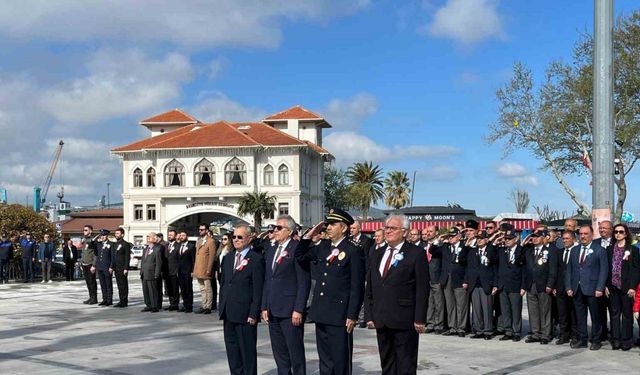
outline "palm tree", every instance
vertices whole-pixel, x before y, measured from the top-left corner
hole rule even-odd
[[[276,196],[268,196],[266,192],[260,193],[259,191],[254,193],[247,193],[239,200],[238,215],[242,216],[249,215],[253,215],[254,221],[254,225],[259,232],[262,226],[262,218],[266,215],[273,213],[276,208],[275,204],[276,200]]]
[[[384,181],[385,203],[387,206],[395,208],[397,210],[407,205],[410,200],[410,182],[407,173],[403,171],[390,171],[387,177]]]
[[[366,220],[369,208],[373,204],[384,198],[383,182],[382,175],[382,169],[377,165],[373,166],[372,162],[359,162],[348,168],[346,175],[349,180],[349,193],[352,205],[356,208],[361,209],[363,219]]]

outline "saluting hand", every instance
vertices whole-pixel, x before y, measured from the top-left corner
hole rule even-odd
[[[310,230],[304,235],[304,239],[310,239],[317,235],[321,233],[321,231],[325,224],[324,221],[322,221],[317,224]]]

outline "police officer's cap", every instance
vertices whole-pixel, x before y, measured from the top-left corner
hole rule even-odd
[[[479,223],[475,220],[469,219],[471,220],[467,220],[465,224],[465,228],[468,228],[476,230],[479,228]]]
[[[449,228],[448,232],[446,233],[450,236],[455,236],[459,234],[460,232],[458,228],[454,226],[454,227]]]
[[[108,236],[110,233],[110,231],[106,229],[101,229],[100,231],[100,235],[103,236]]]
[[[345,225],[350,225],[354,223],[354,220],[350,214],[343,210],[337,208],[329,209],[329,213],[325,216],[325,222],[328,224],[341,222],[347,224]]]
[[[507,230],[509,231],[506,231],[504,236],[506,240],[507,239],[513,239],[517,237],[518,236],[516,232],[512,230]]]

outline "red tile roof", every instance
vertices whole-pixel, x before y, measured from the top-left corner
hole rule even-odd
[[[304,141],[308,146],[319,154],[324,155],[331,155],[329,151],[319,146],[312,142],[308,141]]]
[[[191,124],[200,122],[197,119],[179,109],[175,109],[170,111],[157,115],[151,117],[144,120],[140,121],[140,124],[167,123],[187,123]]]
[[[267,117],[264,119],[265,121],[274,120],[297,119],[313,119],[324,120],[321,116],[300,106],[301,105],[297,105],[288,109]]]

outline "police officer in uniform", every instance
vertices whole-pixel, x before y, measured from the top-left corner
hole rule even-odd
[[[105,306],[112,306],[113,286],[112,278],[114,263],[114,258],[112,252],[114,247],[112,242],[108,240],[109,230],[101,229],[100,232],[100,241],[97,247],[94,267],[97,272],[100,283],[102,296],[102,300],[98,305]]]
[[[295,254],[296,259],[305,265],[310,265],[317,279],[309,314],[310,319],[316,323],[316,337],[320,374],[325,375],[351,374],[352,366],[353,339],[352,332],[358,318],[359,311],[362,305],[364,293],[365,263],[362,250],[347,240],[348,227],[355,222],[348,213],[340,209],[331,209],[324,222],[320,222],[304,235]],[[325,225],[328,239],[322,240],[317,246],[312,246],[312,237],[320,233]]]
[[[95,263],[95,253],[97,245],[96,239],[93,235],[93,227],[90,225],[85,225],[83,229],[83,236],[82,240],[83,246],[81,260],[83,273],[90,298],[83,302],[85,304],[97,304],[97,288],[95,268],[93,266]]]
[[[128,273],[131,254],[131,244],[124,239],[125,230],[119,227],[115,232],[116,241],[114,245],[114,262],[115,268],[114,268],[117,286],[118,286],[119,298],[119,302],[113,306],[123,308],[128,306]]]

